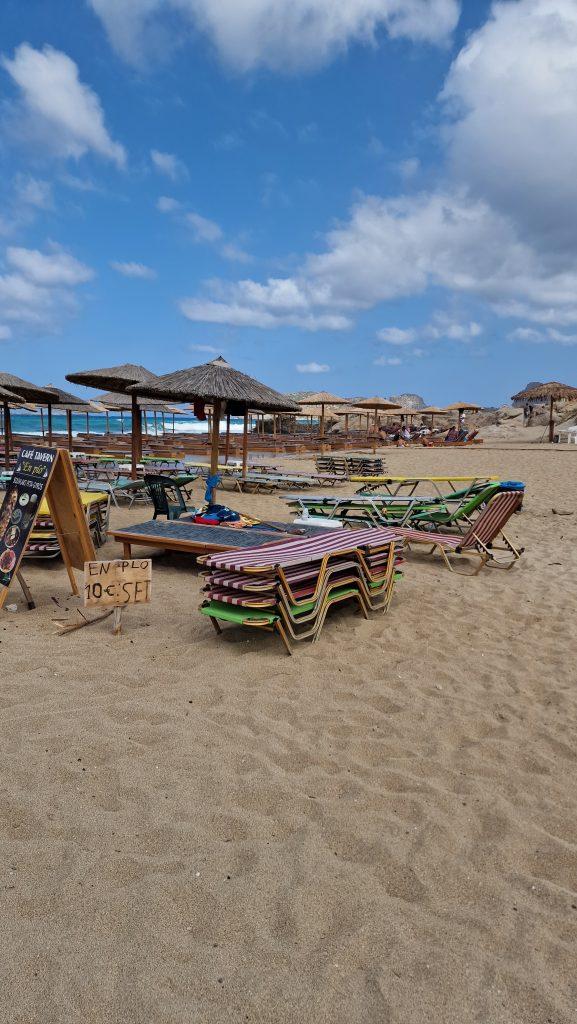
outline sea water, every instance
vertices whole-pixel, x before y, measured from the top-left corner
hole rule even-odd
[[[13,433],[42,436],[42,422],[40,414],[11,409],[11,423]],[[208,427],[207,421],[199,421],[192,417],[180,417],[176,412],[174,422],[174,433],[206,434]],[[109,412],[108,419],[110,433],[121,434],[124,424],[124,433],[131,434],[131,416],[129,412],[123,413],[123,423],[119,412]],[[106,414],[89,412],[90,434],[105,434],[107,427]],[[86,413],[72,413],[72,430],[73,436],[87,433]],[[66,414],[53,408],[52,419],[53,432],[66,434],[67,429]],[[230,433],[243,433],[243,417],[231,417]],[[165,426],[167,435],[172,435],[173,431],[172,413],[165,413]],[[148,433],[154,436],[154,413],[147,413]],[[162,414],[157,413],[157,427],[159,435],[162,434]],[[46,434],[48,421],[47,414],[44,412],[44,431]],[[226,432],[226,420],[221,420],[221,432]]]

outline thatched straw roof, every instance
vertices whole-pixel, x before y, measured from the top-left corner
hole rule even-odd
[[[325,418],[330,418],[338,414],[336,410],[331,408],[320,405],[307,405],[302,406],[300,410],[301,415],[305,417],[316,418],[320,418],[324,414]]]
[[[299,400],[299,405],[337,405],[348,404],[349,400],[334,395],[330,393],[321,391],[319,392],[313,393]]]
[[[82,412],[90,411],[90,403],[84,399],[58,388],[51,384],[45,386],[45,390],[53,394],[54,398],[52,404],[56,405],[61,409]],[[46,405],[46,401],[36,403],[41,406]]]
[[[16,376],[5,371],[0,371],[0,386],[11,391],[20,398],[33,403],[46,403],[46,399],[51,397],[46,389],[32,384]]]
[[[425,407],[418,410],[419,413],[432,414],[443,414],[447,410],[442,408],[433,406]]]
[[[373,397],[360,400],[355,403],[356,406],[366,409],[384,410],[389,409],[397,409],[402,408],[400,404],[383,398],[378,396]]]
[[[482,406],[475,403],[467,402],[457,402],[447,405],[443,411],[446,412],[466,410],[477,411],[483,408]]]
[[[120,394],[116,394],[112,392],[107,392],[97,396],[96,400],[105,410],[112,411],[131,411],[132,399],[130,395]],[[169,413],[176,411],[173,407],[162,401],[150,399],[137,398],[137,404],[142,410]]]
[[[16,395],[7,389],[0,386],[0,401],[13,402],[20,403],[22,400]]]
[[[540,384],[520,392],[516,395],[512,396],[513,401],[521,400],[542,399],[550,398],[554,401],[564,400],[577,399],[577,388],[557,382],[549,382],[544,384]]]
[[[221,356],[210,362],[164,375],[157,378],[149,384],[136,385],[128,389],[128,393],[136,392],[140,396],[161,399],[166,399],[178,402],[200,400],[208,403],[218,400],[227,401],[227,411],[237,415],[247,409],[257,409],[269,411],[299,412],[299,406],[290,399],[256,380],[232,368]]]
[[[134,364],[123,364],[118,366],[77,372],[66,375],[66,379],[70,382],[98,389],[104,388],[117,393],[125,394],[129,386],[156,379],[155,375],[143,366]]]

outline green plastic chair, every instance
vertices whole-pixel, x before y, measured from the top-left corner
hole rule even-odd
[[[145,475],[144,482],[148,493],[153,503],[154,509],[153,520],[160,516],[166,516],[168,520],[178,520],[183,513],[189,513],[190,509],[187,506],[180,489],[170,477],[151,475]],[[176,499],[176,503],[169,501],[169,494]]]

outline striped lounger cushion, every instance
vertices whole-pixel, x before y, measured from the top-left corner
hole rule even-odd
[[[285,567],[318,561],[331,552],[348,551],[364,548],[375,549],[390,543],[398,538],[398,531],[385,528],[380,529],[370,528],[349,533],[345,539],[339,531],[302,540],[294,540],[258,547],[241,550],[215,553],[201,559],[205,565],[212,568],[226,568],[232,571],[241,572],[247,569],[260,568],[274,570],[275,566],[281,565]]]

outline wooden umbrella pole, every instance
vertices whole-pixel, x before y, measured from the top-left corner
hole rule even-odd
[[[248,435],[249,413],[247,408],[244,413],[243,430],[242,468],[242,477],[246,477],[248,454]]]
[[[226,432],[225,455],[224,461],[226,465],[228,463],[230,444],[230,414],[228,411],[226,414]]]
[[[52,447],[52,404],[48,402],[47,407],[47,413],[48,435],[48,445]]]
[[[72,411],[67,409],[66,414],[67,429],[68,449],[70,451],[72,451]]]
[[[551,394],[550,399],[550,409],[549,432],[549,442],[552,443],[554,436],[554,418],[553,401],[553,397]]]
[[[217,398],[213,404],[212,429],[211,457],[210,466],[210,475],[214,476],[218,474],[219,454],[219,439],[220,427],[221,405],[221,400]],[[213,486],[210,502],[214,503],[216,490]]]
[[[9,405],[7,401],[4,401],[3,405],[4,413],[4,437],[5,459],[5,467],[7,471],[10,467],[11,437],[11,417]]]
[[[105,411],[106,429],[106,433],[107,437],[110,433],[109,418],[109,411],[107,410]]]
[[[121,434],[124,435],[124,426],[123,409],[122,411],[121,409],[120,414]]]
[[[89,414],[90,413],[86,412],[86,430],[88,436],[90,433]]]
[[[43,409],[44,408],[40,407],[40,413],[41,429],[42,437],[44,440],[45,433],[44,418],[44,414]]]
[[[153,414],[154,418],[154,429],[155,437],[158,437],[158,429],[157,416],[157,412],[155,409]]]
[[[136,395],[131,395],[131,418],[132,422],[131,439],[131,450],[132,454],[131,475],[131,479],[137,479],[137,465],[141,458],[142,450],[142,433],[141,412]]]

